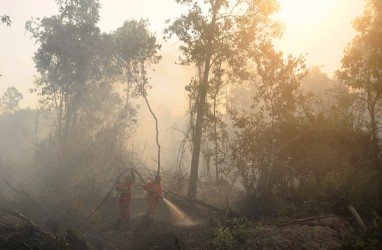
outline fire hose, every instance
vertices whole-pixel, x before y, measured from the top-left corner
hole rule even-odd
[[[129,171],[134,172],[139,176],[143,184],[145,182],[143,178],[138,171],[132,168],[128,168],[121,172],[108,192],[105,196],[103,200],[99,203],[97,207],[95,207],[88,217],[87,217],[75,226],[76,230],[79,227],[93,216],[103,204],[109,197],[117,184],[122,175]]]

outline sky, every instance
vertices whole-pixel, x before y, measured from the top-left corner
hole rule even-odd
[[[281,9],[274,17],[285,24],[285,32],[283,38],[275,42],[275,46],[286,54],[293,54],[294,56],[305,55],[307,67],[318,65],[330,76],[339,68],[344,49],[355,35],[351,24],[353,19],[361,15],[364,7],[364,0],[279,0]],[[25,22],[31,18],[50,16],[58,12],[55,0],[0,0],[0,16],[6,14],[10,16],[12,21],[11,28],[1,23],[0,28],[1,37],[0,42],[0,96],[10,86],[15,86],[24,96],[21,107],[36,107],[37,97],[29,93],[29,89],[33,87],[34,74],[36,74],[32,57],[37,48],[30,36],[25,31]],[[167,125],[161,126],[162,134],[162,139],[171,136],[169,130],[174,126],[179,126],[184,117],[185,103],[184,87],[187,83],[192,70],[176,65],[175,62],[178,56],[177,51],[178,44],[175,42],[163,43],[162,52],[163,60],[159,65],[155,66],[156,70],[152,75],[152,82],[153,88],[149,94],[152,107],[161,111],[159,121]],[[182,8],[173,0],[100,0],[101,5],[99,26],[102,31],[109,32],[121,26],[126,19],[148,19],[150,23],[150,28],[158,37],[162,37],[162,33],[167,19],[173,19],[182,13]],[[142,107],[143,121],[149,121],[151,118],[146,110]],[[152,157],[148,153],[146,157]]]
[[[275,43],[276,47],[288,54],[299,55],[305,55],[308,66],[319,65],[325,73],[331,76],[335,70],[339,68],[343,50],[355,35],[351,25],[352,20],[361,14],[364,6],[363,0],[279,0],[281,9],[275,17],[279,19],[284,23],[286,28],[283,38]],[[34,106],[36,98],[29,93],[28,89],[32,88],[35,71],[32,59],[36,47],[29,34],[25,33],[25,22],[32,17],[39,17],[50,16],[58,12],[55,0],[0,0],[0,16],[6,14],[10,16],[12,21],[12,27],[0,26],[0,58],[0,95],[8,86],[14,86],[22,92],[25,99],[21,104],[25,106]],[[100,19],[99,27],[104,31],[108,32],[117,28],[127,19],[150,19],[150,28],[161,38],[165,25],[164,20],[174,18],[180,14],[182,10],[174,0],[101,0]],[[169,67],[168,62],[177,58],[176,52],[177,44],[172,43],[163,45],[164,59],[162,63]],[[174,72],[170,68],[164,74]],[[170,88],[162,85],[160,89]],[[160,64],[159,68],[164,69]]]
[[[311,66],[316,65],[321,67],[323,71],[332,76],[334,71],[340,68],[341,64],[340,61],[343,55],[343,50],[356,34],[352,26],[352,21],[363,13],[364,5],[364,0],[279,0],[282,9],[278,15],[281,21],[285,22],[286,28],[284,36],[278,43],[280,49],[286,52],[292,53],[294,55],[306,55],[307,66]]]

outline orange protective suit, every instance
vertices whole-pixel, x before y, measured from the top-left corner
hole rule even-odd
[[[147,211],[149,216],[152,217],[153,217],[154,214],[159,200],[163,198],[163,195],[161,187],[159,183],[153,182],[148,182],[150,183],[146,183],[143,187],[147,192],[147,197],[146,195],[147,201],[148,211]]]
[[[117,190],[121,192],[119,201],[120,211],[120,215],[121,219],[129,220],[130,215],[129,206],[130,208],[131,194],[131,187],[133,183],[131,182],[125,183],[122,183],[117,186]]]

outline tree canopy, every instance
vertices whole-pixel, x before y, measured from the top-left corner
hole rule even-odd
[[[193,151],[191,163],[191,171],[188,195],[191,199],[196,197],[196,193],[199,159],[201,145],[203,124],[205,113],[207,91],[215,84],[220,85],[222,81],[226,81],[229,74],[231,79],[246,80],[250,77],[252,70],[249,62],[260,58],[263,53],[262,48],[271,42],[271,38],[279,36],[282,30],[280,25],[272,21],[270,17],[278,8],[277,2],[272,0],[260,1],[240,1],[213,0],[202,3],[195,1],[176,1],[189,7],[188,13],[174,20],[165,31],[168,38],[175,34],[182,43],[180,49],[183,55],[180,60],[182,64],[192,64],[198,70],[198,74],[191,82],[196,83],[196,101],[196,110],[195,132],[193,140]]]
[[[18,91],[16,87],[8,87],[7,89],[2,96],[0,100],[0,110],[4,113],[13,113],[20,109],[19,104],[19,103],[23,98],[23,97],[22,93]]]

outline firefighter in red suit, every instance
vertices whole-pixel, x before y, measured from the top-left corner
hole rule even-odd
[[[118,184],[116,188],[120,193],[119,205],[120,209],[120,217],[118,221],[117,222],[117,228],[119,228],[122,222],[129,222],[130,212],[131,191],[133,185],[135,181],[135,177],[133,173],[132,172],[130,177],[130,175],[126,176],[124,182]]]
[[[150,182],[145,184],[142,188],[147,191],[146,199],[147,201],[147,208],[148,208],[147,212],[147,216],[148,224],[152,224],[154,214],[158,203],[160,199],[163,199],[163,193],[160,185],[161,179],[162,178],[158,175],[154,178],[154,182]]]

